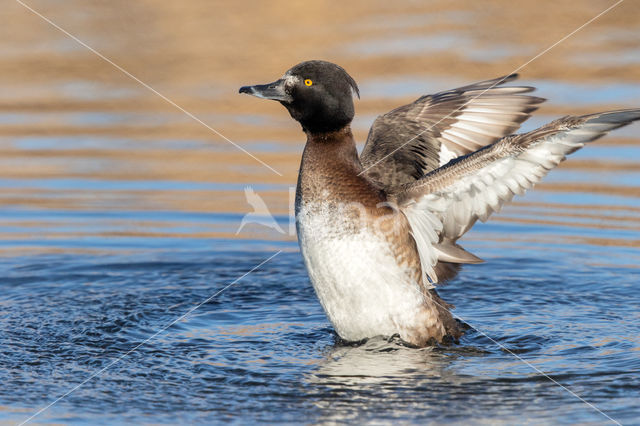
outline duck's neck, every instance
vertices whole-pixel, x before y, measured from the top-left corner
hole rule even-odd
[[[338,167],[341,169],[359,173],[362,168],[358,155],[354,138],[350,126],[346,126],[336,131],[319,133],[307,133],[307,141],[303,158],[303,164],[306,160],[312,162],[308,165],[318,166],[325,168],[332,167],[330,168]]]
[[[344,202],[352,201],[356,197],[368,199],[376,203],[380,201],[379,191],[361,174],[363,169],[358,155],[354,138],[349,125],[337,131],[322,133],[307,133],[307,141],[301,163],[298,181],[297,198],[312,199],[322,199],[326,198]]]

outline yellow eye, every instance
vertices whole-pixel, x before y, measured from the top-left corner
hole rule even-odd
[[[312,80],[308,79],[305,79],[304,82],[306,86],[312,86],[313,83]]]

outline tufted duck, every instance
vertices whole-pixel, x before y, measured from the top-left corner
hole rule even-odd
[[[310,279],[322,305],[339,336],[346,341],[358,341],[378,335],[389,336],[397,335],[408,344],[420,347],[436,342],[457,341],[465,329],[450,313],[451,306],[438,296],[434,286],[454,277],[462,264],[482,262],[479,258],[460,247],[456,242],[479,220],[484,221],[514,197],[532,187],[571,153],[610,131],[640,119],[640,108],[561,118],[531,132],[512,135],[544,99],[527,95],[533,87],[502,85],[517,79],[515,74],[425,96],[378,117],[372,126],[362,153],[358,155],[350,124],[354,116],[353,94],[359,95],[357,84],[343,68],[330,62],[314,60],[297,64],[274,83],[242,87],[239,92],[279,101],[302,126],[307,138],[299,173],[295,205],[298,240]]]

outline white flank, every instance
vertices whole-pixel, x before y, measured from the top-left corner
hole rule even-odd
[[[413,326],[421,317],[420,313],[425,303],[418,285],[413,278],[414,272],[399,265],[389,247],[389,242],[362,221],[354,223],[348,215],[338,213],[335,209],[322,202],[300,206],[297,215],[297,231],[302,254],[313,286],[324,309],[337,332],[344,340],[355,341],[379,335],[404,334],[403,329]]]

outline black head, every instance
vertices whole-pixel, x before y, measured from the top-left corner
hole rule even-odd
[[[304,130],[313,133],[320,133],[338,130],[348,125],[354,117],[354,109],[352,91],[359,95],[359,91],[355,81],[342,67],[326,61],[314,60],[300,63],[287,71],[281,79],[269,84],[241,87],[239,93],[246,93],[262,98],[276,100],[286,107],[293,118],[301,123]]]

